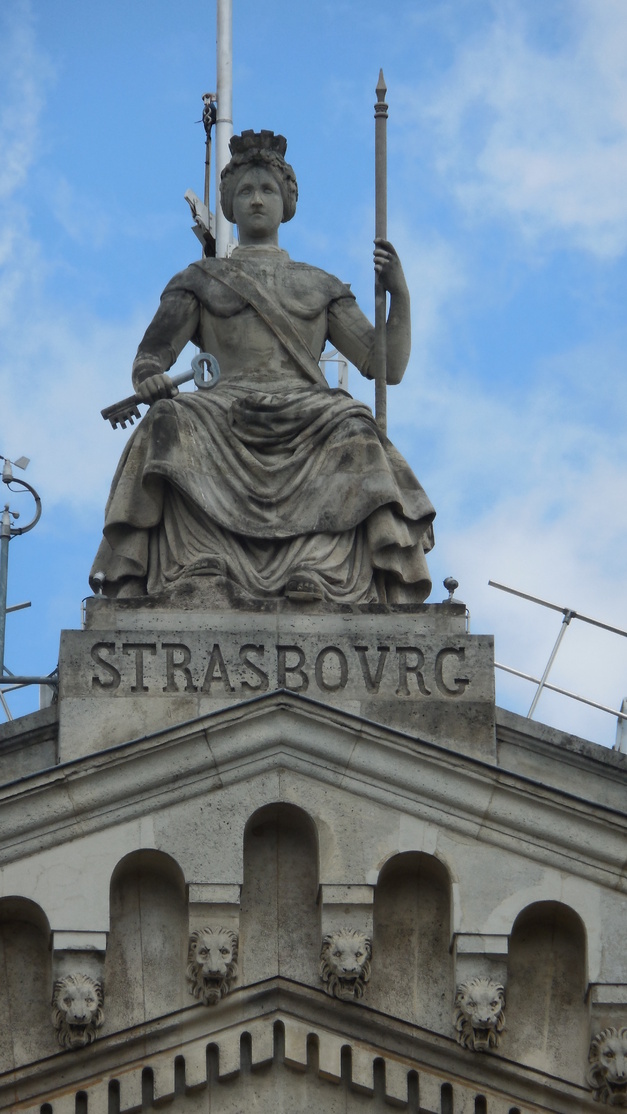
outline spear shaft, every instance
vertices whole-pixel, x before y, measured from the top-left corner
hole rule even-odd
[[[375,237],[387,239],[387,128],[388,106],[385,100],[387,90],[383,73],[381,68],[376,89],[377,101],[374,106],[375,122]],[[387,396],[386,392],[387,366],[386,337],[386,318],[387,302],[386,291],[379,276],[375,276],[375,413],[377,424],[381,432],[385,435],[387,430]]]

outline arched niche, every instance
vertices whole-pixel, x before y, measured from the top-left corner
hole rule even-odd
[[[569,906],[553,901],[541,901],[531,905],[521,912],[514,923],[510,940],[506,994],[506,1030],[502,1039],[503,1055],[548,1073],[580,1083],[584,1080],[588,1048],[588,1010],[585,1000],[587,981],[585,928],[579,916]]]
[[[451,931],[451,885],[447,870],[437,858],[421,852],[403,852],[392,857],[381,870],[375,891],[372,976],[367,994],[371,1005],[433,1030],[449,1034],[451,1025],[451,1005],[453,997],[453,967],[449,948]]]
[[[40,1059],[58,1050],[51,1021],[52,970],[50,948],[50,927],[42,909],[32,901],[18,897],[7,897],[0,900],[0,1018],[0,1072],[9,1070],[22,1064]]]
[[[320,916],[317,902],[318,884],[318,841],[314,822],[304,810],[290,804],[271,804],[260,809],[248,820],[244,835],[244,866],[240,921],[240,985],[249,984],[278,975],[312,985],[319,984]]]
[[[112,876],[110,888],[110,928],[105,965],[105,1032],[112,1032],[176,1010],[192,1002],[187,994],[186,967],[188,936],[188,920],[185,881],[179,865],[167,854],[150,849],[129,854],[117,866]]]

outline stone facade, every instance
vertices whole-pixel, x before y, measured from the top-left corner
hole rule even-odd
[[[625,944],[626,757],[494,708],[491,640],[468,634],[460,604],[331,612],[316,604],[236,613],[164,612],[128,601],[92,601],[85,630],[62,635],[60,704],[0,730],[4,777],[0,792],[0,996],[0,1109],[33,1114],[125,1114],[159,1104],[175,1112],[355,1111],[396,1106],[416,1114],[567,1114],[624,1105],[622,1054],[627,1020],[627,950]],[[76,979],[96,996],[86,1009],[63,992]]]

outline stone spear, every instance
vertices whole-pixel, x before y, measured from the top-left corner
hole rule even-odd
[[[383,73],[381,68],[376,89],[377,101],[374,106],[375,124],[375,238],[387,239],[387,126],[388,106],[385,100],[387,90]],[[375,273],[375,413],[377,424],[381,432],[385,435],[387,431],[387,412],[386,377],[387,365],[386,340],[386,315],[387,303],[386,292],[380,277]]]

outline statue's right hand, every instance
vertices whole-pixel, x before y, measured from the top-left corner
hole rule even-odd
[[[164,373],[159,373],[149,377],[139,384],[136,392],[139,397],[140,401],[150,405],[159,399],[175,397],[179,393],[178,388],[174,385],[170,376]]]

